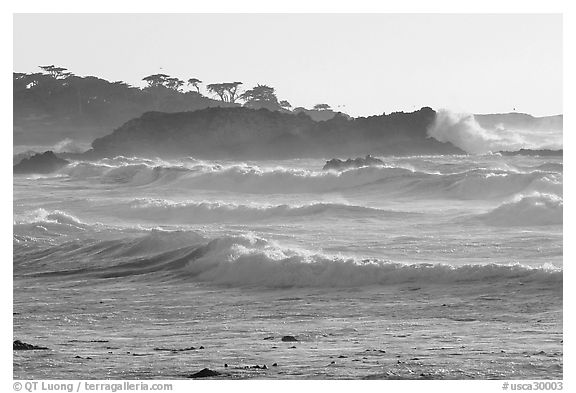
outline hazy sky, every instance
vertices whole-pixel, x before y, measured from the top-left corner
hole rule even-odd
[[[54,64],[65,67],[77,75],[94,75],[113,81],[122,80],[141,87],[141,77],[160,72],[184,79],[196,77],[208,83],[242,80],[247,88],[260,83],[275,86],[279,99],[286,99],[294,106],[310,107],[317,103],[325,103],[353,115],[367,115],[400,110],[409,111],[425,106],[477,113],[509,112],[513,110],[541,115],[562,113],[562,16],[556,15],[319,14],[17,14],[14,18],[14,72],[39,72],[38,65]]]

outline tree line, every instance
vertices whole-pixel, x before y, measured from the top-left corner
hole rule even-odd
[[[286,100],[279,100],[273,87],[263,84],[258,84],[252,88],[242,92],[241,89],[242,82],[238,81],[230,82],[212,83],[205,86],[205,91],[213,97],[223,102],[235,104],[240,101],[244,101],[244,105],[250,107],[266,107],[275,106],[279,109],[290,110],[293,106]],[[163,87],[181,92],[183,87],[187,85],[195,89],[198,94],[202,94],[200,90],[203,81],[197,78],[191,78],[186,81],[164,74],[152,74],[141,79],[147,83],[147,88]],[[314,105],[313,110],[331,110],[330,105],[323,103]]]
[[[290,110],[293,106],[286,100],[279,100],[273,87],[263,84],[259,84],[249,89],[242,91],[243,82],[238,81],[230,82],[210,83],[205,86],[206,95],[201,92],[202,80],[194,77],[186,81],[160,73],[146,76],[142,80],[148,85],[141,90],[150,91],[164,89],[179,93],[186,93],[183,89],[186,85],[196,90],[196,94],[231,104],[238,104],[242,100],[245,106],[258,109],[262,107],[269,109]],[[30,89],[47,82],[47,77],[61,82],[64,87],[71,82],[78,82],[77,76],[70,72],[66,68],[53,65],[38,66],[44,72],[28,74],[14,72],[13,75],[15,87]],[[321,103],[314,106],[313,110],[331,110],[330,104]],[[135,88],[122,81],[112,83],[118,87]],[[86,77],[92,79],[100,79],[93,77]]]
[[[194,77],[184,80],[165,74],[154,74],[146,76],[142,79],[147,85],[143,87],[135,87],[123,81],[112,82],[95,76],[78,76],[63,67],[54,65],[41,65],[38,72],[27,73],[13,72],[13,106],[15,134],[20,138],[27,132],[36,131],[46,133],[64,132],[75,133],[82,129],[97,129],[101,132],[119,125],[148,111],[171,112],[181,112],[198,110],[210,107],[242,106],[254,109],[263,108],[274,111],[299,113],[308,109],[300,107],[294,108],[287,100],[279,99],[274,87],[262,83],[245,89],[242,81],[209,83],[205,84],[200,78]],[[330,114],[328,104],[318,104],[313,108],[319,113]]]

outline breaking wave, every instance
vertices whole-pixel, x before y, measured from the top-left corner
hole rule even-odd
[[[44,240],[90,232],[96,228],[96,226],[82,221],[76,217],[66,212],[59,210],[48,210],[39,208],[14,218],[13,227],[13,239],[16,243],[23,242],[25,243],[30,240],[37,241]]]
[[[562,282],[562,270],[551,266],[534,268],[521,265],[469,265],[455,266],[440,264],[405,264],[372,260],[362,260],[321,254],[295,248],[286,248],[264,239],[249,235],[220,237],[210,241],[195,233],[154,232],[142,238],[85,243],[71,242],[53,246],[48,250],[35,250],[27,252],[15,248],[15,272],[20,275],[65,276],[103,278],[126,277],[138,277],[155,280],[202,283],[238,287],[288,288],[293,287],[358,287],[378,285],[417,284],[473,284],[489,282],[509,285],[514,282],[525,283],[547,283],[555,285]],[[38,266],[45,266],[45,271],[38,273]],[[35,265],[34,271],[26,269],[28,265]]]
[[[546,148],[559,149],[562,145],[562,132],[558,131],[552,134],[548,133],[516,130],[502,128],[494,129],[488,129],[481,126],[472,114],[457,113],[446,110],[438,110],[435,121],[428,131],[428,135],[442,142],[449,142],[469,153],[478,154],[501,151],[513,151],[525,148],[533,149]]]
[[[261,194],[321,193],[354,191],[367,189],[381,193],[405,195],[412,197],[443,197],[469,199],[503,197],[523,192],[538,192],[562,194],[562,174],[544,169],[561,169],[558,165],[554,165],[522,172],[517,170],[475,169],[454,173],[429,172],[406,167],[393,166],[368,167],[351,169],[339,172],[279,167],[263,167],[245,164],[226,165],[202,162],[172,163],[139,160],[131,162],[125,160],[121,163],[111,160],[102,160],[96,163],[78,162],[63,169],[60,173],[74,180],[92,179],[105,184],[164,188],[168,186],[180,189],[192,189],[227,191]]]
[[[79,229],[84,229],[87,225],[79,220],[79,219],[63,211],[57,210],[48,210],[41,208],[39,208],[24,215],[14,220],[14,225],[24,225],[51,224],[72,227]]]

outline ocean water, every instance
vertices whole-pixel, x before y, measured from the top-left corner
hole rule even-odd
[[[324,160],[233,162],[197,160],[191,157],[175,160],[118,157],[92,162],[74,162],[53,175],[14,175],[13,265],[14,269],[14,339],[51,348],[46,351],[14,351],[14,379],[181,379],[206,367],[221,372],[225,378],[530,379],[561,379],[563,374],[562,289],[563,162],[559,157],[465,156],[381,157],[384,165],[337,171],[322,171]],[[284,335],[296,336],[297,342],[282,342]],[[245,367],[266,364],[266,369]]]

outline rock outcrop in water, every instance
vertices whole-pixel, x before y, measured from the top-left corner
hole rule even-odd
[[[39,346],[34,345],[26,343],[25,343],[19,340],[15,340],[13,343],[13,350],[47,350],[50,348]]]
[[[348,159],[345,161],[338,159],[332,159],[327,161],[322,170],[344,170],[354,168],[358,168],[368,166],[380,165],[384,163],[382,160],[375,158],[368,154],[365,158],[360,157],[355,159]]]
[[[45,152],[36,154],[28,158],[23,159],[13,167],[13,172],[16,174],[44,174],[53,172],[67,165],[69,161],[59,158],[51,151],[47,151]]]
[[[29,150],[24,152],[18,153],[13,155],[13,166],[18,164],[19,163],[24,159],[29,158],[34,155],[38,153],[37,152]]]
[[[465,154],[462,150],[449,143],[443,143],[427,136],[427,129],[437,114],[430,108],[424,108],[412,113],[401,112],[384,115],[350,119],[343,116],[336,116],[329,120],[321,122],[313,121],[308,115],[277,112],[272,112],[265,109],[255,110],[244,108],[209,108],[192,112],[170,113],[150,112],[128,122],[109,135],[95,140],[92,145],[93,149],[86,156],[97,157],[124,155],[142,155],[166,157],[194,156],[203,158],[254,159],[264,159],[376,154],[385,155],[406,155]]]
[[[189,375],[188,378],[194,378],[192,379],[202,378],[213,377],[221,375],[219,372],[205,368],[200,371],[196,373]]]

